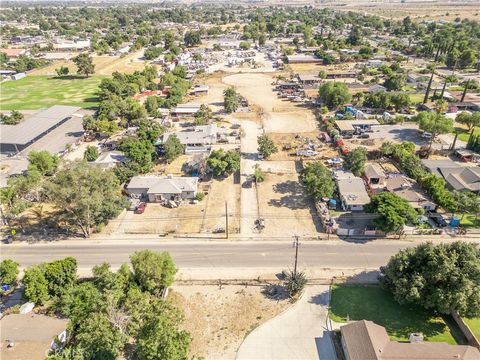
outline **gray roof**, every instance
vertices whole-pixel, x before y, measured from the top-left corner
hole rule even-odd
[[[337,179],[337,183],[339,192],[343,199],[346,205],[365,205],[371,202],[367,192],[366,193],[365,185],[363,179],[356,177],[351,178],[343,178]]]
[[[71,116],[80,109],[80,107],[57,105],[30,116],[20,123],[16,125],[6,125],[2,124],[0,125],[1,143],[10,144],[17,144],[22,145],[30,142],[59,123],[63,120]]]
[[[383,170],[379,165],[374,163],[375,164],[369,164],[365,166],[364,171],[366,177],[369,178],[383,178],[386,176],[384,171]]]
[[[173,177],[143,176],[134,176],[127,186],[127,190],[134,189],[146,189],[147,193],[156,194],[180,194],[184,191],[196,191],[198,182],[198,177]]]
[[[205,144],[205,139],[209,138],[209,137],[217,135],[217,124],[211,124],[209,125],[194,126],[193,130],[181,131],[173,132],[164,134],[161,139],[160,143],[165,143],[171,135],[175,134],[177,136],[181,143],[185,145],[190,144]],[[211,141],[207,141],[208,144]]]

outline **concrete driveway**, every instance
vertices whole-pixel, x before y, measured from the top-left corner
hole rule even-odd
[[[238,350],[236,360],[263,360],[270,359],[274,360],[287,359],[292,360],[296,359],[307,360],[313,359],[332,360],[336,359],[332,341],[326,327],[327,319],[327,307],[330,298],[329,287],[324,285],[307,286],[305,292],[295,305],[282,314],[266,322],[248,335]]]

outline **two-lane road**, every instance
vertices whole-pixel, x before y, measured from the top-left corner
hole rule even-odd
[[[274,268],[279,269],[291,266],[294,253],[291,241],[230,241],[174,240],[169,241],[161,240],[86,240],[82,241],[63,241],[51,243],[0,245],[1,259],[9,258],[18,262],[24,267],[67,256],[72,256],[76,257],[80,269],[86,270],[104,261],[108,262],[115,268],[129,260],[129,255],[138,250],[145,249],[170,252],[179,268],[197,268],[201,269],[230,268],[242,269],[265,268]],[[377,268],[386,263],[389,257],[403,248],[415,245],[419,243],[391,241],[376,241],[362,244],[337,241],[305,241],[301,243],[299,254],[299,266],[306,269],[311,268],[349,269],[356,268]]]

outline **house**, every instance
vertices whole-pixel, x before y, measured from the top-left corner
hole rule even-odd
[[[357,77],[357,73],[355,72],[341,71],[343,72],[330,72],[326,74],[326,79],[332,79],[351,78],[355,78]]]
[[[317,74],[299,74],[298,77],[299,80],[302,85],[307,86],[315,86],[319,84],[320,84],[321,80],[318,76]]]
[[[437,205],[426,196],[422,192],[421,188],[414,180],[407,177],[403,175],[398,176],[389,176],[385,181],[385,190],[390,192],[409,202],[412,207],[416,209],[421,208],[427,211],[436,211]]]
[[[190,199],[194,199],[197,193],[198,183],[198,177],[176,177],[169,175],[167,177],[149,176],[135,176],[132,178],[127,186],[127,192],[131,197],[148,199],[149,202],[176,201]]]
[[[480,159],[480,154],[478,154],[472,151],[473,150],[463,149],[457,149],[455,153],[460,159],[461,161],[466,162],[475,161],[479,161]]]
[[[377,68],[383,65],[383,61],[378,59],[372,59],[367,61],[367,66],[371,68]]]
[[[196,85],[191,91],[190,93],[193,95],[208,94],[209,88],[209,86],[207,85]]]
[[[337,184],[338,190],[340,197],[342,208],[346,211],[363,211],[363,207],[369,203],[370,203],[370,198],[365,188],[364,180],[360,178],[353,175],[353,173],[345,171],[335,171],[334,174]]]
[[[454,190],[461,191],[471,191],[480,193],[480,167],[474,166],[462,166],[451,160],[431,160],[425,159],[421,161],[428,171],[444,179],[449,187]]]
[[[376,85],[373,85],[368,88],[368,92],[370,93],[374,93],[385,92],[387,89],[383,86],[378,84],[374,84]]]
[[[182,144],[188,147],[195,147],[209,145],[217,143],[218,136],[218,129],[216,124],[211,124],[207,125],[196,126],[184,131],[179,131],[166,133],[162,135],[155,145],[161,145],[165,143],[171,135],[175,134],[178,138]]]
[[[177,105],[170,113],[174,116],[191,116],[198,112],[200,108],[200,105],[196,104],[180,104],[182,105]]]
[[[428,81],[428,75],[415,73],[408,73],[407,76],[407,82],[412,83],[423,82]]]
[[[128,161],[129,159],[123,152],[119,151],[108,151],[103,153],[96,159],[88,164],[98,166],[104,169],[111,169],[116,167]]]
[[[373,163],[375,164],[369,164],[365,166],[364,171],[364,176],[367,182],[367,183],[370,187],[374,187],[376,188],[385,186],[385,181],[387,177],[380,165]]]
[[[448,360],[452,359],[461,360],[476,360],[480,358],[480,351],[476,348],[472,346],[462,345],[452,345],[442,342],[424,342],[422,334],[411,334],[409,342],[401,342],[391,341],[385,328],[376,324],[371,321],[362,320],[349,323],[341,327],[341,341],[344,354],[346,360],[388,360],[411,359],[434,360]]]

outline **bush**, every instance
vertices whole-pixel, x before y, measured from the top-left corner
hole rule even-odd
[[[307,279],[304,272],[298,272],[294,274],[294,273],[290,271],[286,273],[285,280],[285,286],[291,298],[292,297],[293,297],[302,291],[307,282]]]
[[[24,296],[28,301],[33,302],[38,305],[42,305],[49,299],[48,288],[48,283],[44,275],[43,269],[39,266],[35,266],[27,269],[24,276],[23,280],[24,288]]]
[[[17,279],[19,272],[19,264],[9,259],[4,259],[0,264],[0,283],[2,284],[15,285],[17,281]]]
[[[75,258],[71,257],[67,257],[61,260],[58,260],[47,263],[44,266],[44,276],[47,281],[48,285],[48,291],[51,296],[60,296],[64,294],[68,289],[75,285],[77,278],[77,263]]]
[[[89,146],[88,146],[84,153],[84,159],[90,162],[93,161],[95,161],[99,156],[99,152],[96,146],[91,145]]]
[[[196,200],[201,201],[203,201],[205,197],[205,194],[204,193],[200,191],[201,192],[197,192],[196,196]]]

